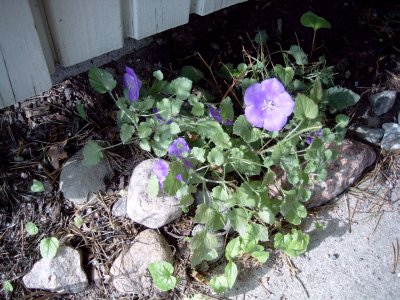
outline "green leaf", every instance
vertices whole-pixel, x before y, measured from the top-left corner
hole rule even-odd
[[[89,166],[96,165],[100,162],[103,157],[102,148],[94,141],[90,141],[84,146],[83,151],[83,157],[84,155],[83,164]]]
[[[192,256],[192,266],[195,266],[199,264],[204,260],[211,260],[215,259],[218,255],[215,249],[217,245],[217,240],[216,236],[204,230],[201,231],[197,232],[191,240],[189,246],[191,250]]]
[[[329,29],[331,28],[331,24],[324,18],[317,15],[309,11],[305,13],[301,16],[300,21],[303,26],[313,28],[314,31],[317,31],[319,29],[324,28]]]
[[[228,96],[227,98],[224,98],[220,105],[221,113],[222,120],[225,121],[229,120],[232,121],[234,120],[234,114],[233,105],[231,100]]]
[[[218,185],[212,189],[212,198],[215,199],[219,200],[223,202],[226,202],[230,197],[229,190],[220,185]]]
[[[178,134],[182,131],[181,130],[179,126],[176,122],[172,122],[169,126],[170,126],[170,133],[173,134]]]
[[[167,98],[165,98],[155,104],[156,105],[158,112],[162,119],[167,120],[169,120],[179,114],[181,106],[183,103],[183,101],[178,99],[173,99],[171,100]]]
[[[207,160],[208,162],[212,164],[214,164],[218,166],[222,166],[224,163],[224,155],[222,151],[221,152],[218,148],[214,148],[208,153]]]
[[[294,112],[296,118],[300,120],[313,119],[315,119],[318,115],[318,106],[314,101],[303,94],[298,94],[296,97]]]
[[[201,204],[197,207],[195,216],[194,220],[196,223],[200,223],[205,224],[206,228],[207,229],[211,231],[216,231],[224,228],[225,224],[226,223],[222,214],[216,209],[215,208],[203,203],[204,204]]]
[[[42,182],[35,179],[34,178],[31,186],[31,191],[37,193],[44,192],[45,190],[44,186]]]
[[[88,121],[88,117],[84,108],[81,101],[79,99],[76,103],[76,109],[80,117],[85,120]]]
[[[5,280],[3,283],[3,288],[4,292],[8,293],[13,291],[14,290],[13,286],[9,280]]]
[[[296,192],[295,190],[292,190],[288,191],[284,191],[284,199],[281,205],[281,212],[287,221],[294,225],[298,225],[301,223],[301,219],[306,217],[307,215],[307,211],[305,207],[301,203],[296,200]]]
[[[169,172],[163,184],[163,190],[167,195],[172,196],[176,195],[177,191],[185,184],[179,180],[175,177],[179,174],[183,174],[184,172],[183,166],[182,166],[180,162],[176,161],[169,164],[170,168]]]
[[[197,82],[201,80],[204,76],[204,75],[201,71],[197,69],[192,66],[183,66],[181,69],[181,76],[182,76],[191,80],[194,82]]]
[[[230,288],[232,288],[236,280],[238,273],[238,269],[234,262],[233,261],[229,261],[225,268],[225,270],[224,274],[227,280],[228,286]]]
[[[214,276],[210,279],[209,283],[210,285],[216,293],[222,293],[226,291],[229,287],[229,285],[227,277],[224,275],[220,275],[218,276]]]
[[[343,128],[347,126],[349,122],[349,117],[346,115],[342,114],[338,114],[337,116],[336,114],[335,120],[337,124],[338,127],[342,127]]]
[[[164,261],[160,261],[158,262],[150,263],[148,266],[148,270],[149,270],[152,277],[153,282],[157,288],[164,292],[167,291],[171,290],[175,288],[178,282],[177,278],[173,276],[174,269],[172,265],[168,262]]]
[[[74,218],[74,222],[75,226],[79,228],[83,225],[84,221],[82,217],[80,216],[75,216]]]
[[[321,81],[318,79],[317,79],[313,81],[313,83],[312,87],[310,91],[310,97],[313,101],[317,103],[321,102],[321,101],[323,97],[323,91]]]
[[[237,237],[228,242],[228,243],[226,246],[225,251],[225,255],[228,260],[230,260],[236,257],[240,256],[241,252],[242,254],[241,247],[240,237]]]
[[[307,249],[309,243],[309,239],[310,239],[308,234],[304,234],[301,230],[292,229],[292,234],[288,234],[284,235],[280,233],[277,233],[274,238],[274,248],[282,250],[283,252],[292,257],[296,257],[304,253]]]
[[[192,106],[191,113],[195,116],[199,117],[204,115],[204,104],[200,102],[196,102],[192,104]]]
[[[171,87],[175,93],[177,99],[184,100],[186,100],[190,95],[192,87],[192,81],[184,77],[179,77],[177,78],[171,82]]]
[[[130,125],[126,123],[123,123],[120,130],[120,137],[123,144],[127,144],[131,139],[135,130],[134,126]]]
[[[232,148],[229,152],[229,161],[232,167],[242,174],[251,175],[259,175],[261,171],[260,160],[258,155],[251,150],[244,146],[240,148]]]
[[[141,139],[139,143],[140,148],[144,150],[145,151],[151,152],[149,151],[151,151],[151,147],[148,141],[149,140]]]
[[[149,137],[152,134],[153,130],[148,122],[143,122],[138,125],[138,135],[140,139],[144,139]],[[132,133],[133,135],[133,132]]]
[[[159,192],[159,183],[158,179],[156,175],[152,174],[149,178],[148,184],[147,187],[147,192],[150,198],[156,198]]]
[[[332,87],[325,91],[324,96],[324,97],[327,101],[329,106],[337,110],[342,110],[350,106],[354,105],[360,100],[360,96],[352,91],[348,89],[340,87]]]
[[[153,77],[159,81],[162,81],[164,77],[164,76],[161,70],[158,70],[153,72]]]
[[[262,134],[262,131],[256,128],[252,128],[254,127],[249,123],[244,115],[240,115],[236,120],[234,123],[233,128],[233,133],[238,136],[239,136],[247,143],[251,143],[257,141],[261,138]]]
[[[27,222],[25,225],[25,229],[28,234],[32,236],[37,234],[39,230],[37,226],[32,222]]]
[[[282,82],[285,87],[288,87],[291,82],[293,81],[295,73],[293,69],[294,68],[288,67],[283,68],[280,64],[276,64],[274,67],[274,71],[278,77]]]
[[[262,30],[258,32],[255,37],[255,42],[260,46],[261,46],[265,45],[268,39],[268,36],[265,30]]]
[[[209,120],[199,120],[196,124],[196,132],[202,136],[204,138],[209,138],[215,145],[220,147],[224,149],[231,147],[231,144],[229,135],[224,131],[222,127],[218,122]]]
[[[206,153],[205,149],[196,147],[193,147],[190,154],[192,154],[190,155],[201,163],[204,163],[206,161],[205,157],[205,153]]]
[[[275,215],[270,208],[266,207],[263,207],[258,213],[258,215],[260,219],[268,224],[274,224],[275,222]]]
[[[116,82],[111,74],[108,72],[99,68],[91,67],[89,70],[88,77],[89,75],[89,81],[92,88],[99,93],[103,94],[109,92],[111,92],[116,86]]]
[[[302,48],[297,45],[292,45],[289,51],[286,51],[291,55],[292,55],[295,60],[297,65],[304,65],[308,64],[308,58]]]
[[[256,258],[260,263],[265,263],[268,259],[270,254],[268,253],[270,252],[262,251],[255,251],[251,253],[252,257]]]
[[[57,253],[57,251],[59,247],[59,242],[57,238],[53,237],[48,237],[50,238],[45,238],[41,240],[40,245],[40,252],[42,257],[45,258],[50,259],[55,257]]]
[[[247,225],[252,215],[245,210],[241,208],[232,208],[227,214],[228,218],[231,222],[232,226],[236,232],[237,231],[240,235],[246,234],[245,233],[247,229]]]

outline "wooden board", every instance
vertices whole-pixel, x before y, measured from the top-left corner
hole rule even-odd
[[[203,16],[224,8],[240,3],[247,1],[248,0],[191,0],[191,7],[190,12],[193,13]]]
[[[0,107],[4,107],[38,94],[50,88],[52,85],[46,61],[34,23],[30,7],[28,1],[22,0],[0,0],[0,103]]]
[[[124,31],[127,37],[132,37],[136,39],[141,39],[169,29],[188,23],[189,19],[190,5],[190,0],[123,0]]]
[[[120,0],[44,0],[44,5],[58,60],[64,66],[70,66],[103,54],[123,47],[123,41],[121,9],[121,5]]]

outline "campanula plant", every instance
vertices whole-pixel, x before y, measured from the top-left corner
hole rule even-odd
[[[265,55],[267,38],[266,33],[255,38],[258,45],[257,58],[247,54],[247,62],[234,67],[227,64],[221,74],[226,79],[231,78],[233,83],[230,90],[238,101],[235,106],[229,96],[211,102],[207,92],[200,86],[204,74],[193,67],[181,68],[184,75],[168,82],[160,70],[153,73],[154,80],[143,84],[133,70],[127,66],[123,79],[125,91],[122,97],[113,92],[117,82],[106,71],[94,68],[89,71],[90,83],[97,92],[109,94],[119,108],[118,119],[122,144],[134,143],[159,158],[153,165],[148,187],[149,196],[155,197],[160,193],[177,196],[185,213],[194,205],[194,193],[199,190],[210,196],[195,208],[194,223],[204,224],[204,229],[187,239],[191,253],[191,264],[194,269],[203,262],[212,261],[217,258],[217,233],[226,235],[225,255],[226,265],[224,273],[210,278],[210,284],[216,292],[223,292],[233,286],[239,271],[238,262],[244,254],[263,264],[269,257],[265,242],[272,241],[273,247],[291,256],[298,256],[306,251],[310,238],[297,227],[307,215],[306,204],[312,195],[312,185],[327,176],[327,164],[338,156],[332,148],[343,140],[349,118],[342,114],[337,114],[334,122],[327,122],[327,114],[336,113],[357,102],[360,97],[349,90],[333,85],[333,74],[322,57],[316,62],[310,63],[306,54],[299,45],[290,46],[289,50],[278,52],[285,64],[272,64],[271,55]],[[92,141],[86,147],[85,158],[90,162],[97,162],[102,158],[101,146]],[[172,271],[169,266],[164,280],[172,280]],[[154,281],[160,283],[160,277]]]

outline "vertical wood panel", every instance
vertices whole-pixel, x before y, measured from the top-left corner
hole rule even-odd
[[[30,5],[36,29],[37,30],[42,47],[50,74],[55,71],[55,60],[56,54],[55,56],[54,46],[51,38],[50,31],[44,9],[43,1],[39,0],[29,0]]]
[[[43,53],[30,8],[29,3],[24,0],[0,0],[0,102],[0,106],[7,106],[24,99],[38,94],[50,88],[51,82],[45,58]]]
[[[132,37],[136,39],[141,39],[172,28],[188,23],[189,19],[190,5],[190,0],[125,0],[124,6],[128,8],[124,14],[125,22],[124,20],[125,31],[128,37]]]
[[[58,59],[63,66],[70,66],[122,47],[123,46],[121,7],[120,0],[44,0],[45,8]]]
[[[240,3],[247,1],[248,0],[191,0],[191,8],[190,12],[193,13],[203,16],[224,8]]]

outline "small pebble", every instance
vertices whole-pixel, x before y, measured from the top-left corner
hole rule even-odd
[[[22,177],[20,178],[27,179],[28,178],[28,174],[23,172],[23,174],[22,172],[20,176]]]
[[[334,260],[338,259],[339,255],[338,254],[334,254],[331,256],[332,260]]]

